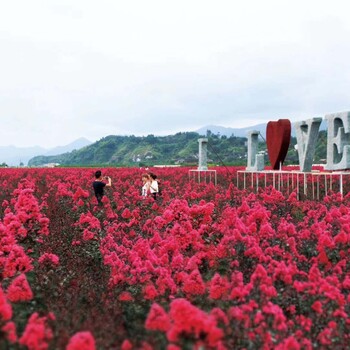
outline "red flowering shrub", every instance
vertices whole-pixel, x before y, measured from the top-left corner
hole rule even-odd
[[[297,199],[296,193],[288,194],[270,187],[254,192],[236,188],[236,167],[231,174],[226,169],[217,167],[218,185],[189,181],[187,168],[154,169],[162,183],[162,196],[156,201],[141,196],[141,169],[105,169],[105,173],[113,178],[113,186],[105,190],[102,206],[98,206],[92,191],[94,169],[0,169],[0,179],[3,189],[0,196],[0,348],[15,349],[21,345],[29,349],[175,349],[190,348],[221,349],[282,349],[345,348],[350,341],[350,279],[349,275],[350,237],[350,195],[341,196],[336,193],[325,197],[322,202]],[[344,177],[344,188],[350,188]]]

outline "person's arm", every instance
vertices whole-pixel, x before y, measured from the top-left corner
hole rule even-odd
[[[107,181],[106,186],[111,186],[112,182],[111,184],[111,178],[109,177],[107,177],[108,183]]]

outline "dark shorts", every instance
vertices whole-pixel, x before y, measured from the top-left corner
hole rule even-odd
[[[102,205],[102,201],[103,195],[101,194],[96,194],[96,198],[98,202],[99,205]]]

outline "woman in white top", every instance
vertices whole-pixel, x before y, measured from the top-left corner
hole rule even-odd
[[[157,179],[157,176],[155,174],[151,173],[149,173],[150,181],[151,179],[150,188],[150,192],[154,199],[156,200],[157,196],[157,194],[159,191],[158,183],[156,179]]]
[[[146,197],[148,195],[150,187],[151,181],[150,176],[147,174],[143,174],[142,177],[143,186],[142,187],[142,196]]]

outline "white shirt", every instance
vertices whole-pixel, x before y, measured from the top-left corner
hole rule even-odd
[[[149,183],[147,182],[143,185],[142,190],[142,196],[147,196],[148,191],[149,187]]]
[[[150,192],[153,193],[158,193],[158,182],[156,180],[152,180],[150,187]]]

